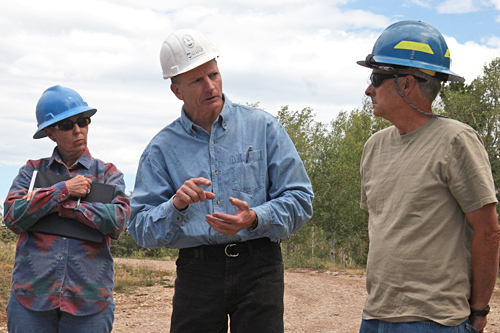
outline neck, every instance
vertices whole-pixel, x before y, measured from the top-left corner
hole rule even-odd
[[[414,131],[422,126],[429,121],[432,117],[427,115],[421,114],[419,114],[413,117],[404,117],[398,121],[394,121],[393,124],[399,131],[400,135],[402,135],[410,133]]]
[[[74,154],[67,154],[63,152],[59,149],[59,154],[61,158],[64,163],[68,168],[68,169],[72,167],[81,156],[83,153],[83,151],[80,153],[76,155]]]
[[[188,110],[185,110],[186,114],[190,119],[192,122],[201,127],[211,135],[211,131],[213,123],[215,122],[222,110],[218,110],[206,113],[189,112]]]

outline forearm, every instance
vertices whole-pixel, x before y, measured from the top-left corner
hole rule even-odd
[[[9,194],[4,204],[5,208],[4,222],[8,228],[17,233],[24,232],[41,218],[46,215],[55,211],[59,208],[61,202],[64,202],[69,197],[69,193],[63,183],[58,183],[53,186],[37,191],[30,201],[21,198],[28,193],[28,189],[20,189]]]
[[[105,203],[93,202],[95,203],[84,202],[78,203],[77,201],[67,200],[61,207],[59,213],[60,216],[75,219],[93,228],[98,229],[101,233],[106,234],[114,239],[118,239],[121,233],[125,230],[130,214],[129,198],[123,194],[120,194],[115,197],[111,203]]]
[[[186,211],[181,212],[176,209],[170,200],[155,207],[146,204],[140,205],[134,198],[132,202],[131,217],[128,229],[135,241],[141,246],[147,248],[157,248],[164,247],[175,248],[175,240],[179,238],[178,234],[186,215]]]
[[[497,230],[491,233],[479,232],[475,232],[472,243],[472,280],[471,307],[475,309],[483,309],[487,306],[493,292],[498,272],[499,252],[500,237],[498,227]]]
[[[313,196],[312,191],[300,190],[291,190],[285,192],[282,196],[269,201],[259,206],[250,208],[256,212],[259,217],[259,224],[254,231],[263,236],[268,237],[274,241],[284,238],[301,228],[312,216],[312,204]]]

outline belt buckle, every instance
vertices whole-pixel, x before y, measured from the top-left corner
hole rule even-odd
[[[228,253],[228,249],[231,247],[238,245],[236,244],[230,244],[226,245],[226,246],[224,251],[226,256],[229,257],[238,257],[239,255],[239,253],[235,254],[232,254]]]

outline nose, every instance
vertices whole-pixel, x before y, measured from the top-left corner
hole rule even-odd
[[[207,76],[207,77],[204,78],[204,86],[206,90],[211,90],[215,88],[215,84],[214,83],[211,79],[211,78]]]
[[[81,132],[81,128],[76,122],[73,127],[73,130],[72,130],[74,134],[79,134]]]
[[[366,88],[365,93],[367,96],[371,97],[375,95],[375,91],[376,91],[374,86],[372,85],[374,84],[371,84]]]

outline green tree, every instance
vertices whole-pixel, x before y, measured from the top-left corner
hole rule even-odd
[[[314,187],[313,178],[318,158],[321,139],[325,134],[326,129],[323,124],[319,123],[314,120],[315,114],[311,108],[307,108],[297,111],[293,111],[289,110],[288,106],[284,106],[278,113],[277,118],[287,132],[294,144],[309,176]],[[289,266],[306,266],[317,267],[322,260],[327,259],[329,251],[325,234],[322,229],[316,225],[314,216],[303,228],[282,240],[285,262]]]
[[[483,75],[479,76],[468,85],[461,83],[450,83],[445,85],[440,94],[442,102],[442,109],[439,113],[446,116],[468,124],[478,132],[484,142],[485,148],[488,153],[492,169],[495,184],[500,184],[500,161],[499,157],[500,123],[500,58],[496,58],[489,64],[485,64],[483,68]]]
[[[359,204],[361,183],[359,169],[361,157],[365,143],[372,134],[390,124],[382,119],[373,116],[372,106],[368,99],[365,99],[362,110],[357,109],[350,112],[342,112],[331,123],[331,129],[323,139],[321,143],[321,154],[318,160],[317,170],[314,181],[314,186],[316,195],[315,204],[315,214],[317,223],[324,231],[328,232],[332,246],[332,254],[338,261],[365,265],[368,248],[368,234],[367,230],[368,216],[366,212],[360,209]]]

